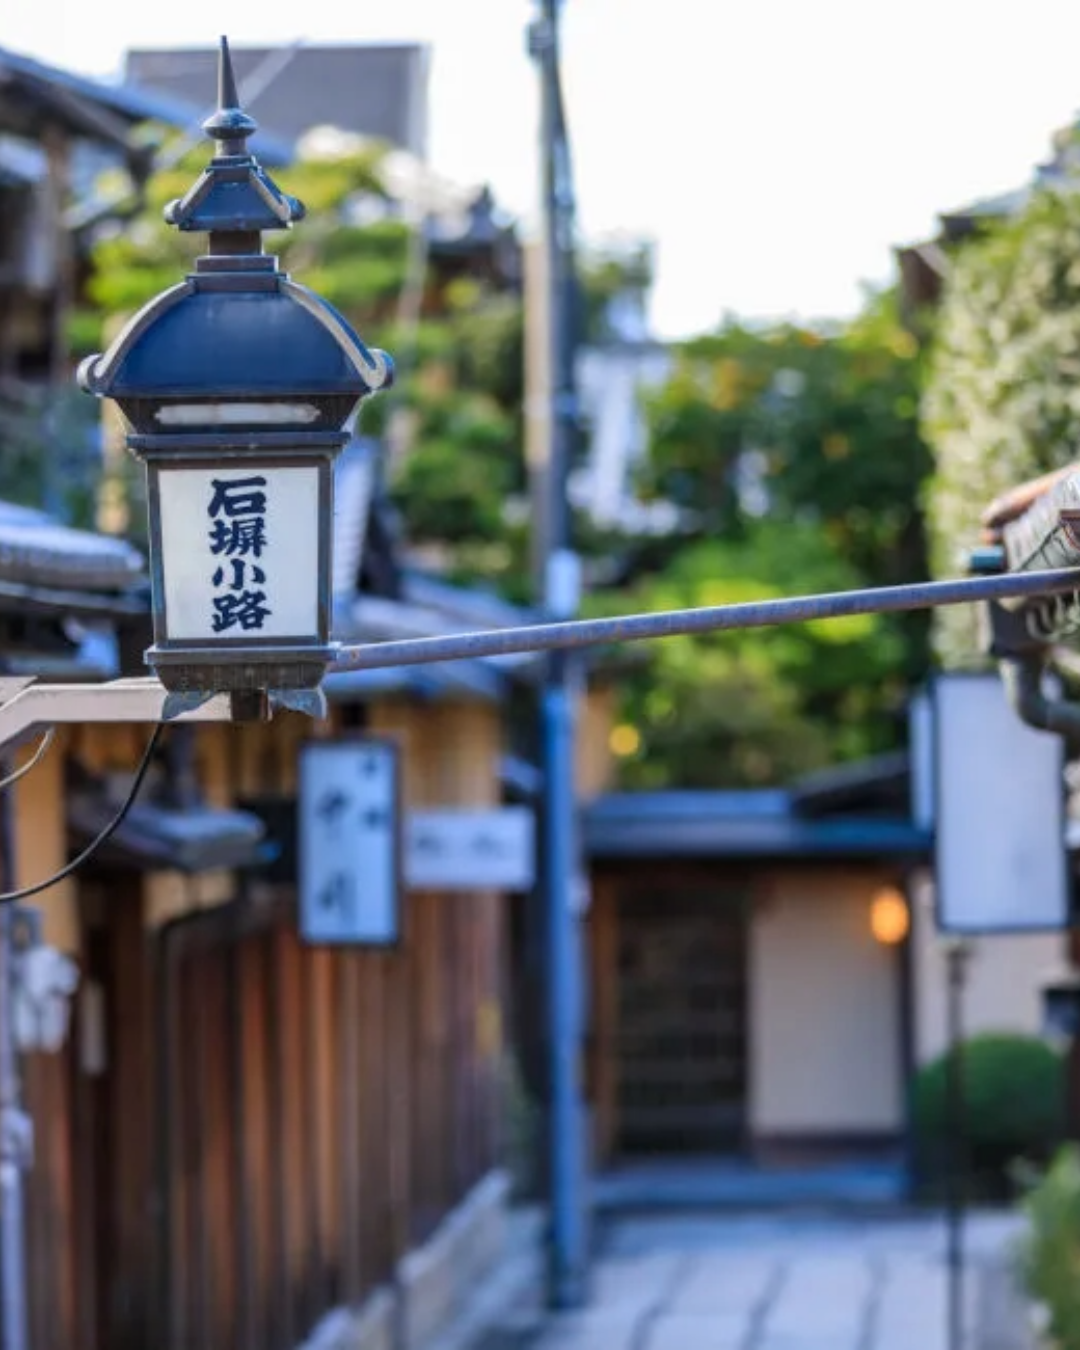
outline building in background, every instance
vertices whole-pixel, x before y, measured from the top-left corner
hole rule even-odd
[[[601,528],[633,534],[664,534],[676,527],[677,511],[667,502],[642,503],[634,489],[634,474],[647,452],[649,437],[643,400],[667,379],[672,364],[667,347],[652,335],[648,317],[648,292],[651,263],[648,249],[637,243],[622,247],[613,257],[626,268],[625,285],[610,298],[591,338],[580,349],[577,373],[586,444],[581,462],[571,475],[569,490],[572,504]]]
[[[423,160],[427,156],[429,49],[421,44],[296,45],[288,48],[231,48],[242,103],[263,129],[254,141],[257,153],[262,134],[295,143],[314,128],[327,127],[379,141]],[[216,105],[217,47],[129,51],[125,59],[125,78],[147,89],[209,111]]]
[[[598,1188],[602,1206],[664,1202],[899,1199],[910,1183],[909,1086],[914,1072],[947,1049],[945,949],[935,926],[933,828],[917,807],[910,758],[905,751],[824,771],[782,790],[614,792],[598,700],[591,705],[592,773],[583,788],[583,834],[590,868],[588,1081],[595,1157],[609,1172]],[[965,995],[965,1034],[999,1030],[1037,1036],[1043,1032],[1041,986],[1062,961],[1066,941],[1059,932],[975,940]],[[692,1171],[663,1165],[689,1159],[714,1165]]]

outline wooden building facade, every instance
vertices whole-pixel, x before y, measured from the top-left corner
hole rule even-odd
[[[917,1069],[944,1052],[948,1044],[946,948],[935,927],[932,834],[914,820],[910,757],[901,753],[820,773],[784,791],[634,793],[615,792],[598,753],[583,822],[593,896],[587,923],[590,986],[587,1078],[593,1119],[592,1150],[600,1168],[615,1168],[615,1180],[642,1174],[642,1163],[692,1158],[722,1162],[715,1198],[783,1197],[786,1176],[793,1195],[834,1196],[850,1181],[851,1194],[886,1200],[902,1198],[910,1181],[910,1084]],[[1001,935],[973,942],[964,997],[966,1035],[1000,1031],[1042,1036],[1041,984],[1064,963],[1065,941],[1059,933]],[[874,915],[882,902],[893,917],[884,928]],[[599,750],[604,740],[597,720],[591,736]]]
[[[262,881],[259,867],[178,871],[123,845],[84,869],[66,895],[47,900],[48,931],[78,962],[82,975],[71,1034],[61,1054],[27,1056],[24,1067],[27,1097],[39,1138],[28,1203],[35,1346],[97,1350],[143,1347],[294,1347],[331,1308],[360,1305],[500,1161],[501,1015],[504,977],[501,897],[467,893],[408,895],[401,945],[393,951],[306,947],[297,937],[295,885]],[[403,743],[409,804],[477,805],[497,793],[499,710],[478,705],[386,703],[371,709],[374,724]],[[311,728],[288,715],[263,728],[203,727],[194,733],[207,800],[223,813],[245,797],[293,796],[298,745]],[[26,840],[19,876],[37,879],[67,859],[69,834],[55,820],[64,793],[41,778],[18,808],[19,831]],[[83,727],[56,754],[103,773],[129,774],[137,752],[137,735]]]
[[[675,1156],[726,1159],[753,1166],[901,1156],[906,1132],[907,1088],[914,1056],[910,940],[886,944],[875,937],[871,909],[883,891],[904,893],[929,854],[930,839],[908,819],[904,769],[891,761],[861,767],[851,787],[849,769],[786,791],[621,793],[610,790],[611,771],[594,773],[593,792],[584,805],[583,833],[589,860],[592,901],[587,923],[590,988],[587,1074],[593,1119],[592,1153],[601,1167]]]
[[[298,938],[294,847],[298,756],[305,740],[370,733],[395,739],[401,750],[404,809],[497,807],[504,732],[500,677],[458,669],[415,686],[401,672],[331,687],[332,717],[323,724],[281,713],[268,725],[179,725],[167,731],[136,808],[91,861],[39,898],[45,943],[75,959],[80,975],[69,1034],[59,1052],[24,1054],[21,1081],[37,1139],[27,1198],[32,1343],[41,1350],[294,1349],[328,1316],[357,1317],[388,1286],[403,1298],[403,1262],[477,1194],[501,1196],[507,899],[491,891],[406,892],[400,940],[393,948],[314,948]],[[97,655],[140,652],[145,611],[126,546],[62,529],[22,512],[18,547],[7,548],[0,518],[0,653],[7,671],[48,668],[59,679],[116,675],[72,646],[69,601],[81,589]],[[17,885],[36,882],[59,869],[110,818],[138,762],[149,728],[77,726],[58,736],[49,753],[9,794],[14,844],[5,862]],[[396,1307],[409,1347],[423,1345],[460,1292],[499,1254],[489,1242]],[[418,620],[406,605],[383,601],[381,622],[397,611],[406,630]]]

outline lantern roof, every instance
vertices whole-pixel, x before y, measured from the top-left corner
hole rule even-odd
[[[138,427],[152,416],[154,403],[178,399],[206,402],[302,398],[333,401],[322,411],[340,426],[360,399],[390,385],[394,369],[387,354],[367,347],[336,308],[280,271],[277,258],[262,251],[262,231],[288,228],[305,213],[300,201],[281,192],[248,149],[247,141],[258,125],[240,106],[227,41],[222,37],[219,70],[219,107],[203,124],[204,132],[216,142],[216,153],[188,193],[165,208],[165,220],[183,232],[207,232],[210,246],[184,281],[156,297],[132,318],[106,353],[88,358],[79,369],[79,384],[89,392],[118,400]]]

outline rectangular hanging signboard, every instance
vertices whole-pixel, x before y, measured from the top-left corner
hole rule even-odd
[[[947,673],[934,680],[932,726],[934,772],[933,793],[937,921],[940,931],[960,936],[1059,930],[1069,923],[1071,906],[1065,835],[1064,751],[1061,737],[1027,726],[1011,706],[998,673]]]
[[[300,754],[298,866],[300,934],[307,943],[389,946],[399,942],[401,923],[402,863],[399,753],[395,742],[370,738],[307,742]]]

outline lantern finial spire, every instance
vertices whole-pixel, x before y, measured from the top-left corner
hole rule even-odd
[[[235,77],[227,37],[223,35],[220,39],[218,80],[218,104],[220,109],[231,108],[240,108]]]
[[[206,134],[218,142],[220,153],[224,155],[241,155],[246,153],[246,141],[258,128],[256,121],[241,108],[231,56],[226,36],[222,36],[220,40],[218,72],[218,108],[202,125]]]
[[[258,129],[257,121],[241,108],[228,40],[223,36],[220,40],[218,74],[218,109],[202,123],[205,134],[216,142],[216,155],[186,196],[166,206],[165,220],[185,232],[207,232],[210,236],[210,255],[261,252],[259,237],[264,230],[286,229],[305,214],[301,202],[281,192],[252,155],[246,142]]]

